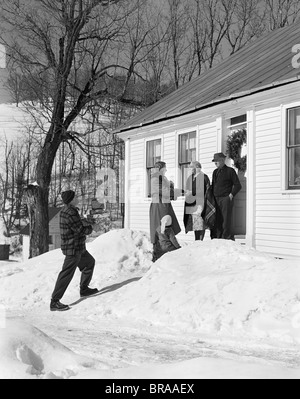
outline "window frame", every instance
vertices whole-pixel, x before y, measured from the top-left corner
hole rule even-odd
[[[181,159],[182,152],[181,141],[183,136],[188,136],[192,134],[195,134],[195,161],[197,161],[198,153],[199,153],[198,142],[199,133],[198,132],[198,128],[194,128],[196,129],[191,129],[179,132],[178,133],[178,146],[177,151],[178,163],[177,161],[179,172],[179,180],[180,188],[184,189],[186,184],[186,177],[184,176],[183,169],[184,168],[192,162],[192,161],[188,160],[187,162],[182,162]],[[189,147],[188,151],[192,150]]]
[[[300,104],[296,104],[298,105],[293,105],[285,107],[285,144],[284,148],[285,152],[285,190],[290,193],[296,192],[300,192],[300,184],[298,185],[294,184],[293,186],[291,183],[291,167],[292,169],[291,156],[292,158],[291,152],[298,148],[300,151],[300,144],[291,145],[291,135],[292,133],[290,129],[290,115],[291,111],[298,109],[300,112]]]
[[[146,156],[145,157],[146,178],[145,197],[148,199],[152,198],[151,197],[151,190],[150,186],[151,180],[151,173],[154,168],[155,163],[159,161],[155,161],[152,167],[148,166],[148,147],[150,143],[154,143],[160,141],[161,150],[160,161],[162,161],[163,153],[163,138],[161,137],[156,137],[158,138],[153,138],[145,140],[145,152]]]

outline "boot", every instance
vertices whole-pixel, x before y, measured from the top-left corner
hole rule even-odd
[[[62,312],[70,310],[70,307],[67,305],[62,304],[59,300],[51,300],[50,309],[51,312]]]
[[[80,291],[80,295],[82,299],[83,298],[89,297],[95,295],[99,293],[98,289],[85,288]]]

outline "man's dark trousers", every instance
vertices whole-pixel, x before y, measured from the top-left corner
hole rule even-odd
[[[229,196],[227,197],[216,197],[217,207],[217,220],[216,225],[211,234],[211,239],[219,239],[234,240],[234,236],[232,232],[232,220],[233,214],[234,200],[231,200]]]
[[[81,292],[85,290],[89,285],[92,279],[95,265],[95,260],[91,254],[87,250],[83,254],[79,254],[72,256],[66,256],[62,270],[58,277],[58,278],[52,297],[53,300],[61,300],[74,276],[77,267],[79,268],[82,274],[81,278],[80,289]]]

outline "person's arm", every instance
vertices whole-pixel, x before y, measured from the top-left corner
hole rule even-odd
[[[93,227],[90,225],[84,225],[84,224],[77,210],[73,209],[70,209],[69,214],[69,224],[72,231],[80,235],[89,235],[93,232]]]
[[[205,176],[205,195],[206,193],[210,187],[211,186],[209,177],[206,175]]]
[[[172,194],[170,186],[170,184],[164,184],[164,182],[162,176],[157,177],[157,176],[151,178],[151,193],[152,197],[161,198],[159,199],[166,200],[164,201],[168,200],[170,201]],[[174,193],[173,191],[173,195],[174,197]]]
[[[234,169],[231,170],[232,177],[232,181],[233,185],[231,194],[230,195],[231,199],[232,199],[241,191],[242,187],[238,176]]]
[[[187,180],[185,190],[186,188],[185,195],[185,200],[188,205],[192,205],[195,201],[195,196],[193,194],[193,189],[192,178],[190,175]]]

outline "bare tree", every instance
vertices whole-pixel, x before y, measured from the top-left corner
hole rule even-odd
[[[186,1],[176,0],[168,0],[168,6],[165,19],[169,27],[170,55],[170,67],[171,79],[174,81],[175,89],[178,89],[187,79],[187,67],[189,64],[191,53],[190,55],[191,44],[188,38],[189,27],[188,20],[188,4]]]
[[[14,143],[6,139],[4,145],[3,161],[0,168],[0,199],[1,205],[0,209],[1,217],[5,225],[8,236],[10,236],[11,232],[15,226],[16,222],[20,220],[21,214],[23,192],[26,186],[26,176],[28,164],[28,155],[29,147],[26,141],[14,144]]]
[[[129,71],[132,64],[126,65],[118,56],[119,50],[124,44],[124,38],[128,33],[126,22],[131,14],[136,10],[136,2],[121,0],[31,0],[2,0],[1,5],[1,20],[5,30],[1,35],[1,42],[6,45],[11,62],[23,72],[31,77],[32,86],[39,102],[36,110],[42,110],[43,118],[47,118],[47,122],[41,127],[44,134],[43,144],[36,165],[36,184],[28,187],[27,196],[31,219],[31,238],[32,258],[48,251],[49,232],[48,207],[49,190],[53,167],[58,150],[62,143],[71,143],[80,144],[76,135],[71,129],[72,124],[88,104],[108,92],[106,83],[109,71]],[[127,79],[125,81],[120,100],[125,99]]]
[[[297,0],[265,0],[266,8],[267,18],[269,25],[269,29],[273,30],[284,27],[290,24],[294,23],[299,20],[300,10],[300,2]]]
[[[260,5],[262,4],[261,0],[238,0],[240,1],[235,1],[231,23],[226,33],[226,38],[230,47],[230,56],[242,48],[254,39],[260,36],[265,30],[265,26],[266,10]]]

